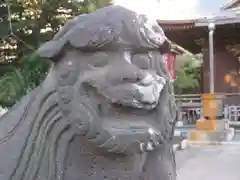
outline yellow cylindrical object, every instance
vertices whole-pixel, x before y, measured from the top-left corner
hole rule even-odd
[[[203,113],[203,116],[213,120],[217,119],[215,118],[221,116],[222,116],[223,112],[222,99],[223,99],[221,95],[213,94],[202,94]]]
[[[216,117],[216,107],[217,109],[216,105],[215,98],[214,94],[203,94],[202,97],[203,109],[203,113],[204,117],[209,117],[211,119],[215,117]]]

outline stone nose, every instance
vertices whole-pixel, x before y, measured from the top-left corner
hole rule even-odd
[[[154,77],[152,75],[148,74],[147,73],[145,77],[141,79],[139,83],[140,83],[140,85],[146,86],[151,85],[154,80]]]
[[[133,65],[124,65],[126,66],[118,67],[118,69],[116,69],[116,71],[111,74],[115,74],[111,77],[115,77],[114,76],[122,82],[120,83],[140,83],[146,76],[146,72],[145,72],[137,67],[136,67]]]
[[[140,95],[140,101],[147,104],[157,104],[160,96],[160,94],[166,82],[163,78],[160,80],[157,79],[159,78],[155,78],[150,75],[148,76],[147,76],[143,79],[139,82],[141,82],[137,87],[138,91]]]

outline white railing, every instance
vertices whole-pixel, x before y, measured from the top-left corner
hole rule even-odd
[[[180,110],[180,119],[178,119],[184,123],[182,124],[195,124],[198,119],[200,118],[201,114],[201,108],[190,108],[188,109]]]
[[[232,105],[228,105],[224,107],[224,116],[225,118],[230,120],[231,121],[240,121],[240,106]]]
[[[177,105],[178,105],[180,113],[179,111],[179,115],[180,114],[179,119],[181,122],[182,120],[184,124],[195,124],[196,120],[200,118],[202,113],[202,107],[201,98],[200,94],[188,94],[184,95],[177,95],[175,96]],[[227,101],[224,105],[224,109],[223,112],[225,119],[229,119],[231,121],[240,121],[240,102],[239,100],[239,105],[233,104],[232,103]],[[229,99],[230,98],[240,97],[240,93],[221,93],[221,95],[223,95],[227,98]]]
[[[175,95],[175,98],[178,103],[185,104],[200,104],[201,102],[201,98],[200,94],[187,94],[185,95]]]
[[[184,125],[185,124],[195,124],[197,119],[199,119],[201,114],[202,105],[201,104],[201,99],[200,94],[187,94],[185,95],[177,95],[175,96],[176,102],[179,108],[179,121],[182,121]]]

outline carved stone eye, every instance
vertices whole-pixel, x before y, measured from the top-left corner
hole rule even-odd
[[[150,67],[150,60],[147,54],[135,54],[134,56],[133,54],[132,60],[132,64],[136,65],[137,66],[141,69],[149,69]]]
[[[95,53],[91,59],[89,63],[89,66],[97,68],[103,67],[107,65],[108,65],[108,55],[106,53],[98,52],[100,53]]]

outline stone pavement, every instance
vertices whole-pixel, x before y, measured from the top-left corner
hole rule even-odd
[[[204,146],[196,145],[187,149],[183,151],[177,151],[176,154],[177,170],[178,176],[177,180],[240,180],[240,143],[236,144],[228,144],[222,145]]]

